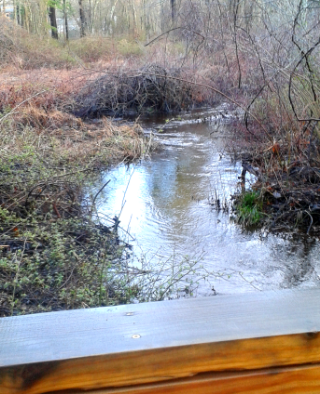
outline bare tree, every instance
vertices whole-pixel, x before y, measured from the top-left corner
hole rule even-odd
[[[171,12],[172,22],[175,23],[176,21],[177,8],[177,4],[176,0],[170,0],[171,6]]]
[[[63,0],[63,10],[64,22],[65,38],[67,42],[69,40],[69,36],[68,21],[67,11],[66,0]]]
[[[84,37],[86,34],[85,30],[86,24],[86,20],[83,5],[83,0],[78,0],[79,8],[80,26],[80,37]]]
[[[58,39],[58,32],[56,16],[56,12],[55,3],[54,1],[50,1],[49,3],[49,7],[48,12],[50,22],[51,30],[51,34],[52,38],[57,39]]]

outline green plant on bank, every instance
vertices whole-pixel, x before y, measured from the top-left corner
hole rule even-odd
[[[114,272],[122,270],[122,263],[121,256],[124,250],[124,246],[115,234],[103,227],[83,220],[83,218],[72,218],[57,220],[50,214],[44,219],[35,213],[19,220],[15,215],[6,214],[5,221],[1,220],[2,224],[0,271],[0,316],[8,315],[84,307],[125,303],[129,301],[129,290],[124,283],[122,287],[115,281]]]
[[[248,226],[255,225],[259,223],[263,217],[262,204],[261,198],[259,193],[255,191],[246,191],[238,197],[236,206],[236,210],[238,217],[238,222],[244,224]]]
[[[0,265],[0,316],[4,316],[56,310],[124,304],[135,300],[146,302],[193,295],[201,280],[209,280],[209,273],[202,274],[197,272],[198,261],[187,257],[160,262],[156,267],[154,261],[143,261],[140,269],[130,265],[129,249],[112,230],[83,218],[56,219],[50,214],[44,219],[35,212],[23,219],[2,209],[0,213],[1,227],[0,248],[1,252]]]

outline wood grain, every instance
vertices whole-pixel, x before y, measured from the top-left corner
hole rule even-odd
[[[320,289],[313,290],[272,292],[182,300],[104,308],[59,312],[0,319],[0,394],[36,394],[69,390],[113,389],[123,387],[135,390],[142,385],[152,384],[159,385],[158,390],[163,390],[161,382],[176,382],[181,379],[192,378],[196,382],[202,382],[204,390],[207,383],[202,373],[234,373],[238,371],[249,371],[253,379],[270,379],[270,372],[261,374],[258,370],[300,365],[304,368],[281,373],[288,382],[303,373],[313,379],[319,366],[311,366],[320,362]],[[247,376],[242,372],[237,378],[246,383]],[[217,393],[231,392],[218,389]],[[185,391],[206,393],[212,391]],[[300,391],[308,393],[314,391]]]
[[[188,393],[193,394],[283,394],[319,394],[320,390],[320,366],[274,369],[268,369],[259,371],[217,374],[203,374],[203,376],[175,381],[171,381],[153,384],[142,385],[135,387],[125,387],[117,389],[98,390],[87,392],[87,394],[184,394]],[[74,394],[81,394],[79,392]]]

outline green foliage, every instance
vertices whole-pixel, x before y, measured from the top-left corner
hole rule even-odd
[[[104,227],[85,221],[83,217],[60,219],[54,218],[53,212],[45,216],[34,209],[24,218],[17,218],[17,215],[1,208],[0,215],[1,232],[0,247],[0,291],[2,307],[6,315],[75,308],[86,306],[97,306],[130,302],[131,289],[126,287],[126,281],[120,282],[115,275],[123,270],[121,257],[124,251],[124,246],[115,234]]]
[[[261,220],[263,216],[262,207],[262,202],[259,193],[254,191],[248,191],[239,196],[237,203],[236,208],[237,213],[239,222],[249,226],[252,225],[258,224]]]

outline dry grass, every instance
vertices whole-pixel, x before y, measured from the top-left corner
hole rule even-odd
[[[27,31],[12,22],[5,17],[0,16],[0,68],[4,68],[8,66],[13,66],[18,69],[31,70],[42,68],[66,69],[81,67],[87,67],[98,62],[105,63],[111,63],[115,61],[124,61],[132,58],[138,58],[144,54],[143,46],[130,38],[124,38],[114,39],[102,37],[86,37],[64,43],[58,41],[50,38],[42,38],[32,34],[28,34]]]
[[[8,156],[23,154],[25,150],[32,149],[36,154],[40,155],[48,160],[53,159],[58,162],[70,165],[74,162],[76,164],[84,163],[88,166],[106,165],[118,160],[130,160],[138,158],[147,153],[148,145],[144,139],[141,127],[137,124],[114,123],[110,119],[104,118],[99,121],[86,123],[72,115],[56,110],[49,112],[37,107],[28,106],[12,117],[2,126],[1,134],[0,151],[4,159],[6,151]]]
[[[85,123],[80,119],[70,114],[70,110],[73,105],[73,98],[83,86],[93,81],[108,69],[116,67],[118,60],[114,60],[112,64],[101,61],[93,67],[89,68],[79,66],[71,68],[57,69],[50,67],[43,68],[40,61],[36,69],[22,69],[16,65],[3,63],[3,67],[0,73],[0,118],[1,137],[0,149],[17,154],[25,149],[25,142],[35,150],[48,156],[53,155],[56,161],[59,157],[64,162],[91,158],[90,162],[109,163],[114,160],[133,159],[139,157],[146,151],[141,128],[136,124],[131,126],[115,123],[110,120],[104,119],[100,122]],[[123,63],[120,59],[119,64]]]

